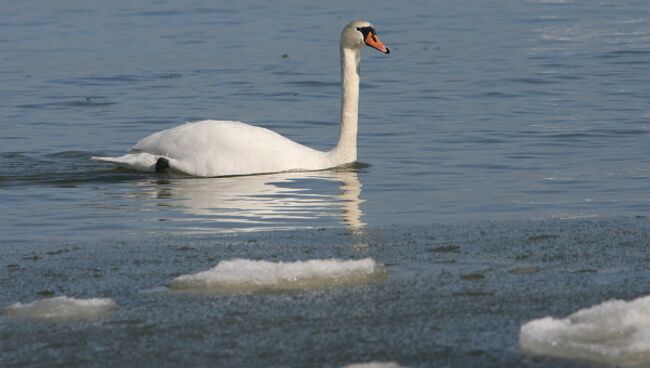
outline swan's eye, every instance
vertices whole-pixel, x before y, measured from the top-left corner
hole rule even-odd
[[[375,35],[376,35],[376,33],[373,27],[367,26],[369,27],[357,27],[357,30],[362,33],[364,40],[367,38],[368,34]]]

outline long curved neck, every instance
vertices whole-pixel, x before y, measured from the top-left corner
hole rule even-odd
[[[337,165],[354,162],[357,157],[358,104],[359,100],[359,81],[360,49],[356,48],[354,49],[341,46],[341,79],[342,99],[340,121],[340,130],[337,144],[331,152],[333,159]]]

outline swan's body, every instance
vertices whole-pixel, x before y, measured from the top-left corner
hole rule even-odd
[[[158,171],[166,167],[195,176],[220,176],[243,175],[291,171],[321,170],[355,162],[357,157],[356,147],[358,115],[360,49],[365,44],[386,53],[390,52],[378,39],[374,30],[368,22],[358,21],[347,25],[342,32],[340,49],[341,53],[342,103],[340,131],[338,142],[332,150],[326,152],[318,151],[298,143],[270,130],[233,121],[208,120],[189,123],[155,133],[139,141],[126,155],[118,157],[93,157],[94,160],[109,162],[132,169],[143,171]]]
[[[153,171],[159,157],[168,158],[170,168],[195,176],[220,176],[241,175],[257,173],[270,173],[294,170],[317,170],[337,166],[329,153],[321,152],[295,142],[279,134],[267,129],[233,121],[224,121],[206,120],[186,124],[152,134],[139,142],[133,147],[131,153],[111,161],[124,166],[145,171]]]

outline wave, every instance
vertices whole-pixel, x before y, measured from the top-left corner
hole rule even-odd
[[[344,368],[400,368],[404,367],[395,362],[368,362],[366,363],[356,363],[344,366]]]

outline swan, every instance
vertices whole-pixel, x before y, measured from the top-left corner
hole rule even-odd
[[[274,173],[290,171],[302,171],[323,170],[355,162],[357,158],[357,144],[360,52],[362,47],[368,46],[386,54],[391,52],[379,39],[373,26],[368,21],[355,21],[345,26],[340,37],[341,81],[342,101],[338,142],[334,148],[326,152],[319,151],[293,141],[271,130],[235,121],[208,120],[186,123],[182,125],[154,133],[141,140],[132,147],[128,154],[117,157],[102,157],[92,156],[93,160],[107,162],[138,171],[161,172],[169,168],[189,175],[204,177],[233,176]]]

